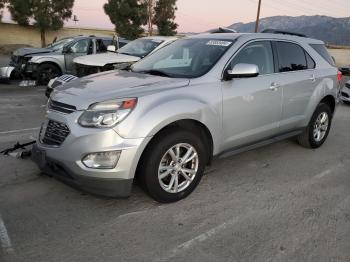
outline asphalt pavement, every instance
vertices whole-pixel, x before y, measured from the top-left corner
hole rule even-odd
[[[73,262],[86,261],[133,261],[189,261],[193,262],[266,261],[350,261],[350,106],[339,105],[328,140],[321,149],[313,150],[302,148],[291,139],[228,158],[215,160],[195,192],[181,202],[165,205],[154,202],[136,184],[129,199],[114,199],[102,198],[83,193],[49,177],[41,175],[37,167],[29,160],[0,156],[0,262],[17,261],[33,262],[62,261]],[[19,140],[25,142],[35,136],[44,117],[46,100],[43,87],[22,88],[8,85],[0,85],[0,150]]]

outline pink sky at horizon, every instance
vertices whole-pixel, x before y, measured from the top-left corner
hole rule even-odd
[[[201,32],[213,28],[221,26],[228,26],[233,23],[242,22],[250,22],[255,20],[258,0],[220,0],[214,1],[192,0],[177,0],[178,10],[176,14],[176,21],[179,25],[178,32]],[[266,0],[262,0],[261,17],[266,17],[278,15],[287,15],[291,16],[308,15],[325,15],[337,17],[345,17],[350,15],[350,4],[348,0],[333,0],[333,3],[327,0],[318,0],[316,7],[313,0],[282,0]],[[108,0],[75,0],[74,10],[73,13],[78,16],[79,21],[76,26],[82,27],[103,28],[114,28],[110,21],[108,16],[103,12],[103,5]],[[10,15],[5,11],[3,21],[10,21]],[[73,21],[69,21],[65,24],[72,27],[75,23]]]

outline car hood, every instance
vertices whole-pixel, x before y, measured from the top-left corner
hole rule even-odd
[[[13,55],[18,56],[23,56],[27,55],[36,54],[50,53],[54,52],[54,50],[49,48],[22,48],[15,50],[13,53]]]
[[[74,63],[90,66],[97,66],[102,67],[108,64],[123,63],[132,63],[137,61],[140,60],[140,57],[133,56],[115,53],[113,52],[106,52],[108,53],[97,54],[78,57],[73,60]]]
[[[171,89],[183,87],[188,85],[190,81],[189,79],[170,78],[118,70],[104,72],[86,77],[77,79],[57,88],[51,96],[52,100],[71,105],[73,105],[79,110],[87,109],[91,104],[112,99],[131,97],[139,97]]]

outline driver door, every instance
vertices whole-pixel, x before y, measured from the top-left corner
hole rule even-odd
[[[237,147],[248,145],[273,136],[277,134],[282,113],[282,90],[278,85],[278,79],[277,74],[274,74],[275,70],[274,59],[272,45],[270,41],[254,41],[244,46],[231,61],[225,71],[233,69],[236,64],[253,64],[258,66],[259,70],[259,76],[246,78],[235,78],[231,80],[222,81],[223,103],[223,148],[226,150]]]
[[[91,39],[81,39],[74,43],[68,48],[66,53],[64,55],[66,71],[66,73],[70,74],[74,74],[75,72],[74,68],[75,69],[73,61],[76,57],[92,54],[93,50],[93,45]]]

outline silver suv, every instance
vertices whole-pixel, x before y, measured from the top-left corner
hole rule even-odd
[[[55,176],[92,193],[115,197],[126,197],[130,195],[134,178],[138,178],[145,190],[156,200],[162,202],[177,201],[189,195],[200,182],[205,168],[214,156],[226,156],[282,139],[296,136],[300,144],[309,148],[318,148],[324,143],[329,133],[339,91],[337,68],[332,65],[332,60],[321,41],[298,36],[272,33],[248,34],[229,33],[225,34],[203,34],[181,39],[145,58],[126,70],[105,72],[72,81],[54,91],[48,104],[47,119],[42,126],[37,143],[33,148],[33,158],[44,173]]]

